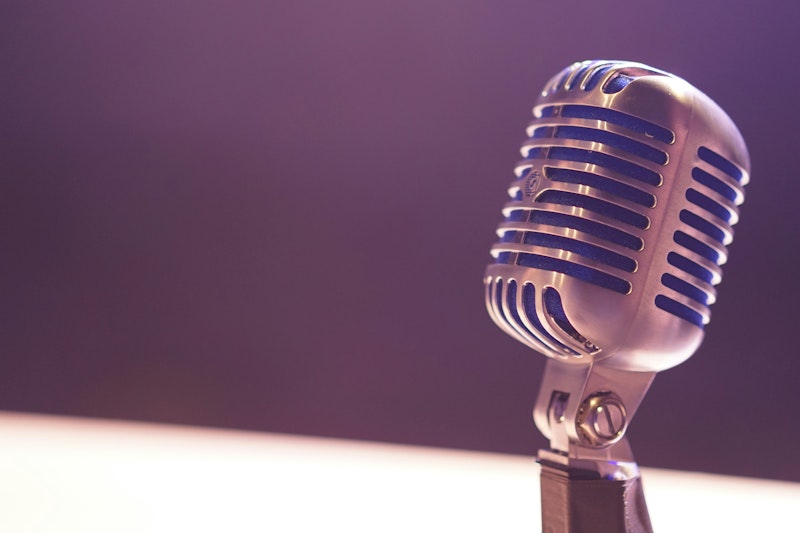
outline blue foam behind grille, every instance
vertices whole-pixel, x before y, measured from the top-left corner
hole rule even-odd
[[[536,254],[520,253],[517,262],[518,265],[554,272],[555,271],[610,290],[622,294],[628,294],[631,290],[631,284],[627,281],[621,278],[581,265]]]
[[[500,315],[503,320],[507,322],[507,319],[503,310],[502,305],[502,294],[503,280],[499,279],[495,283],[495,296],[497,311]]]
[[[546,190],[536,198],[536,202],[573,206],[583,208],[620,221],[638,228],[645,229],[649,226],[649,219],[640,214],[612,203],[584,195],[564,191],[550,190]]]
[[[618,125],[668,144],[672,144],[675,139],[674,133],[668,129],[635,116],[620,112],[612,109],[600,107],[570,104],[562,106],[561,116],[569,118],[577,118],[603,121]],[[541,110],[542,117],[555,116],[555,106],[547,106]]]
[[[608,145],[619,149],[661,165],[667,164],[667,153],[643,143],[609,131],[575,126],[559,126],[556,130],[556,137],[596,142]]]
[[[661,278],[661,282],[664,286],[674,290],[704,305],[708,306],[708,295],[703,291],[691,284],[675,276],[664,273]]]
[[[554,128],[548,127],[541,127],[543,128],[538,128],[534,130],[533,135],[529,138],[547,138],[551,137],[554,131]]]
[[[670,252],[667,257],[668,263],[691,275],[708,283],[711,284],[714,278],[713,273],[701,265],[681,255],[674,252]]]
[[[555,289],[548,287],[544,292],[543,296],[545,307],[548,313],[555,321],[560,328],[573,338],[581,338],[582,336],[573,326],[567,317],[563,307],[560,295]]]
[[[500,240],[500,242],[506,243],[511,242],[515,242],[516,238],[517,238],[518,232],[516,231],[506,231],[502,236]]]
[[[572,68],[568,68],[563,71],[563,74],[555,85],[554,90],[559,90],[563,88],[565,83],[569,76],[572,72]]]
[[[737,198],[737,194],[735,190],[716,177],[705,171],[699,168],[695,167],[692,170],[692,176],[694,180],[717,192],[732,202],[735,202]]]
[[[532,211],[529,220],[531,222],[575,229],[634,250],[638,251],[642,249],[644,245],[642,239],[628,233],[606,225],[586,219],[556,212],[542,211]]]
[[[698,327],[703,328],[703,316],[692,309],[674,300],[663,295],[657,295],[655,298],[655,305],[659,308],[667,312],[690,322]]]
[[[720,257],[718,252],[712,248],[691,236],[679,230],[673,233],[674,242],[687,249],[694,252],[707,259],[719,265]]]
[[[534,159],[543,158],[546,153],[545,149],[540,147],[536,147],[530,149],[527,154],[526,159]],[[520,175],[520,179],[524,177],[525,175],[521,176]]]
[[[512,210],[509,214],[504,220],[508,222],[513,222],[526,221],[528,217],[528,211],[520,209]]]
[[[686,199],[695,205],[703,209],[730,224],[731,216],[731,212],[721,204],[694,189],[690,188],[686,190]]]
[[[635,78],[621,74],[619,74],[611,80],[607,84],[603,89],[604,93],[611,94],[619,92],[631,82]]]
[[[613,171],[636,180],[656,187],[661,185],[662,179],[659,173],[623,159],[599,152],[569,147],[551,147],[546,155],[548,159],[587,163],[596,165]],[[528,152],[527,159],[542,157],[539,152],[533,153],[542,148],[533,148]]]
[[[529,330],[525,325],[521,319],[517,309],[516,294],[517,284],[515,280],[508,280],[508,287],[506,299],[508,307],[511,311],[512,317],[516,323],[518,325],[532,336],[536,337],[537,335]]]
[[[743,176],[742,171],[733,163],[719,154],[703,146],[698,149],[698,156],[703,160],[741,183]]]
[[[606,72],[611,69],[612,65],[609,65],[599,69],[593,73],[591,77],[587,82],[584,88],[585,91],[590,91],[594,89],[600,81]]]
[[[548,178],[554,181],[584,185],[592,187],[649,208],[655,207],[656,203],[655,196],[615,180],[591,173],[569,169],[558,168],[554,167],[545,167],[545,174]]]
[[[500,252],[494,262],[494,263],[499,264],[510,264],[511,262],[511,257],[512,253],[510,252]]]
[[[557,113],[558,109],[557,106],[548,106],[546,107],[541,109],[540,114],[541,118],[547,118],[555,116],[559,113]]]
[[[578,87],[579,87],[586,73],[592,66],[592,64],[588,64],[580,69],[573,78],[568,90],[573,90]]]
[[[690,211],[684,209],[680,212],[679,217],[681,221],[705,234],[724,245],[725,235],[723,231],[715,225],[700,217]]]
[[[627,272],[631,272],[635,271],[637,265],[635,260],[607,249],[577,240],[559,236],[535,232],[526,232],[524,235],[524,243],[531,245],[569,251]]]
[[[535,297],[535,288],[531,283],[526,283],[523,288],[523,309],[528,319],[535,328],[543,335],[564,350],[572,354],[578,353],[572,350],[551,335],[542,325],[536,312]],[[511,307],[512,303],[511,296],[511,283],[514,283],[513,294],[516,299],[516,283],[512,280],[509,284],[509,306]],[[526,331],[530,331],[522,322],[518,314],[515,313],[515,318],[518,322]],[[540,336],[531,332],[535,338]]]

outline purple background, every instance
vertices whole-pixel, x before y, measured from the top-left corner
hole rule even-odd
[[[466,2],[444,1],[380,2],[122,2],[80,0],[69,2],[4,2],[0,10],[0,169],[0,350],[0,409],[196,424],[530,454],[545,444],[529,418],[545,359],[507,337],[491,323],[483,307],[481,279],[530,109],[544,81],[570,62],[592,57],[639,60],[679,74],[712,96],[737,121],[751,149],[753,176],[704,345],[686,364],[659,374],[629,433],[636,456],[642,465],[800,480],[797,374],[798,232],[796,158],[798,66],[786,60],[797,53],[796,3],[708,2]]]

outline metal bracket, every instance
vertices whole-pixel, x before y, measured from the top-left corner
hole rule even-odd
[[[607,448],[622,440],[629,424],[654,378],[656,372],[636,372],[617,369],[600,363],[586,364],[571,364],[549,358],[533,414],[537,428],[550,440],[551,449],[570,455],[570,450],[576,447],[592,450]]]

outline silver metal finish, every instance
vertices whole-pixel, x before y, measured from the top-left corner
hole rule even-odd
[[[724,264],[749,177],[749,158],[745,144],[733,122],[710,98],[680,78],[642,64],[616,61],[588,61],[571,65],[547,83],[533,111],[534,116],[509,191],[510,200],[503,208],[504,221],[498,227],[499,242],[491,249],[495,262],[485,270],[486,306],[494,322],[509,335],[549,357],[534,413],[535,424],[550,440],[550,450],[540,452],[540,460],[572,480],[576,470],[619,482],[638,480],[638,470],[624,434],[656,373],[686,361],[701,343]]]
[[[586,445],[592,447],[604,447],[618,442],[622,437],[627,427],[627,414],[624,404],[615,394],[609,391],[602,391],[591,395],[585,399],[578,412],[577,423],[581,440]]]

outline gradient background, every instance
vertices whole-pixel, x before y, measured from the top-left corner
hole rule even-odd
[[[509,338],[491,323],[483,307],[482,276],[531,107],[544,81],[572,61],[596,57],[638,60],[681,75],[713,97],[739,125],[751,149],[753,176],[704,345],[687,363],[658,375],[628,435],[642,465],[800,481],[797,322],[800,182],[790,162],[796,157],[798,66],[786,60],[798,52],[796,2],[639,2],[549,2],[363,1],[321,2],[79,1],[65,2],[3,2],[0,12],[0,246],[0,409],[217,426],[529,454],[545,444],[529,417],[545,359]]]

